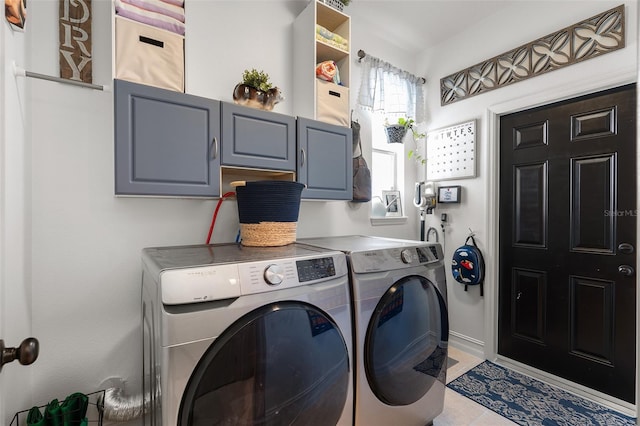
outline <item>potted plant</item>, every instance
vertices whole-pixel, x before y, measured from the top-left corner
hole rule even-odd
[[[242,84],[244,84],[266,92],[267,91],[272,88],[272,84],[269,80],[270,78],[268,74],[263,71],[257,71],[255,68],[250,70],[244,70],[242,77]]]
[[[233,92],[233,98],[235,103],[246,106],[268,110],[272,110],[275,105],[285,99],[284,98],[279,88],[273,86],[271,82],[268,74],[261,70],[260,71],[253,69],[244,71],[242,77],[242,82],[236,85]]]
[[[320,1],[340,11],[342,11],[344,7],[348,5],[349,4],[351,0],[322,0]]]
[[[426,160],[417,150],[419,141],[426,138],[426,134],[418,131],[416,127],[415,122],[413,119],[406,117],[400,117],[395,125],[385,122],[385,129],[388,143],[402,143],[407,132],[411,130],[416,149],[409,150],[408,154],[408,158],[413,159],[419,164],[425,164]]]
[[[388,143],[402,143],[405,136],[408,130],[411,130],[414,137],[414,139],[420,139],[426,137],[425,133],[420,133],[416,130],[415,126],[415,122],[413,119],[405,117],[399,117],[396,124],[389,124],[388,121],[385,121],[385,130],[387,135],[387,139]]]

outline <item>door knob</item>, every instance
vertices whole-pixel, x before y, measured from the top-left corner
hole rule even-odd
[[[13,347],[5,347],[3,339],[0,339],[0,372],[3,365],[11,362],[17,359],[21,365],[28,365],[33,363],[37,359],[39,350],[39,343],[37,339],[31,337],[22,341],[20,345],[17,348]]]
[[[618,268],[618,272],[623,275],[628,276],[629,276],[633,275],[635,271],[633,267],[629,265],[619,265]]]
[[[634,251],[634,247],[632,244],[626,243],[620,243],[617,248],[619,249],[617,250],[624,254],[632,254]]]

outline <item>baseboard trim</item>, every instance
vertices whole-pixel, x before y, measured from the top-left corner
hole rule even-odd
[[[477,357],[482,359],[486,359],[484,351],[484,342],[481,341],[454,331],[449,331],[449,344],[454,347]]]

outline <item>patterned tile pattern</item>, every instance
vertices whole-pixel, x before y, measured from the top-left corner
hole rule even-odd
[[[440,84],[442,106],[507,85],[617,50],[625,47],[624,14],[624,4],[566,28],[461,71],[455,73],[441,79]]]

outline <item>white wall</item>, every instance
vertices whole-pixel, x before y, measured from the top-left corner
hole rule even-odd
[[[304,1],[206,1],[198,0],[189,3],[186,9],[189,28],[206,28],[196,35],[188,32],[186,41],[187,71],[186,79],[187,91],[198,95],[232,102],[232,88],[240,81],[243,70],[249,68],[262,69],[269,74],[273,83],[283,91],[285,98],[291,99],[293,74],[293,21],[308,3]],[[318,236],[320,231],[328,235],[367,234],[418,239],[419,234],[415,226],[417,210],[413,208],[410,199],[405,199],[404,211],[409,218],[406,226],[371,227],[369,223],[370,204],[335,202],[304,202],[301,207],[298,233],[299,237]],[[393,63],[410,72],[415,64],[413,57],[389,44],[379,32],[359,24],[357,17],[352,17],[351,64],[351,77],[350,96],[355,119],[362,116],[355,105],[361,74],[356,53],[359,48]],[[365,158],[371,166],[371,146],[368,129],[362,129]],[[292,103],[286,101],[275,106],[274,112],[293,114]],[[417,170],[410,168],[406,172],[405,181],[410,195]],[[237,231],[237,225],[226,230],[225,240],[230,241]],[[255,25],[256,17],[268,17],[268,24]]]
[[[475,26],[455,32],[445,43],[425,51],[420,57],[416,68],[428,76],[430,81],[427,103],[429,118],[428,129],[437,129],[476,118],[477,178],[447,181],[442,184],[463,185],[463,200],[461,204],[438,207],[434,216],[427,218],[427,226],[434,226],[440,229],[440,213],[448,213],[449,221],[446,233],[446,258],[450,258],[455,248],[463,244],[471,228],[476,235],[476,240],[483,252],[487,266],[487,279],[485,283],[485,298],[480,297],[479,289],[470,287],[468,292],[448,274],[449,304],[452,334],[455,341],[481,353],[492,354],[493,348],[491,322],[496,314],[497,305],[489,305],[489,313],[484,306],[493,298],[497,284],[497,272],[495,268],[497,245],[491,242],[497,237],[496,216],[496,192],[494,167],[497,151],[490,120],[494,113],[510,112],[631,82],[637,80],[638,42],[637,1],[626,1],[626,47],[615,52],[482,94],[442,107],[440,103],[439,79],[617,6],[622,2],[615,1],[524,1],[510,2],[499,14],[478,22]]]
[[[19,160],[18,179],[10,194],[5,194],[16,224],[5,231],[16,234],[16,246],[4,247],[3,260],[19,271],[24,260],[27,271],[12,278],[9,290],[32,293],[32,334],[41,341],[40,359],[28,369],[34,378],[29,386],[20,380],[21,393],[29,396],[29,404],[43,404],[55,397],[63,398],[72,391],[90,392],[99,389],[105,378],[124,377],[130,392],[137,392],[141,367],[140,292],[140,249],[150,246],[204,243],[216,200],[133,198],[114,197],[113,93],[93,90],[28,78],[8,106],[5,117],[20,127],[5,139],[24,153],[12,153],[12,160]],[[231,101],[231,92],[246,67],[263,68],[286,93],[291,91],[292,69],[292,22],[307,2],[297,1],[225,1],[187,0],[187,90],[193,94]],[[416,212],[407,207],[409,217],[405,225],[371,227],[369,220],[369,204],[359,205],[345,202],[303,202],[298,227],[298,237],[360,233],[416,239]],[[58,0],[29,0],[25,49],[7,51],[3,58],[10,62],[16,57],[28,71],[52,75],[58,74],[57,39]],[[112,21],[111,1],[93,1],[93,83],[112,86]],[[353,48],[362,48],[410,70],[413,58],[393,49],[371,29],[353,25]],[[234,241],[238,228],[237,213],[234,201],[225,201],[219,213],[212,243]],[[7,398],[2,424],[8,424],[14,412],[31,406]],[[275,112],[292,114],[290,102],[277,105]],[[354,58],[352,87],[357,87],[360,70]],[[408,170],[407,181],[412,185],[414,171]],[[365,138],[365,152],[370,160],[370,147]],[[25,107],[23,118],[18,114]]]

